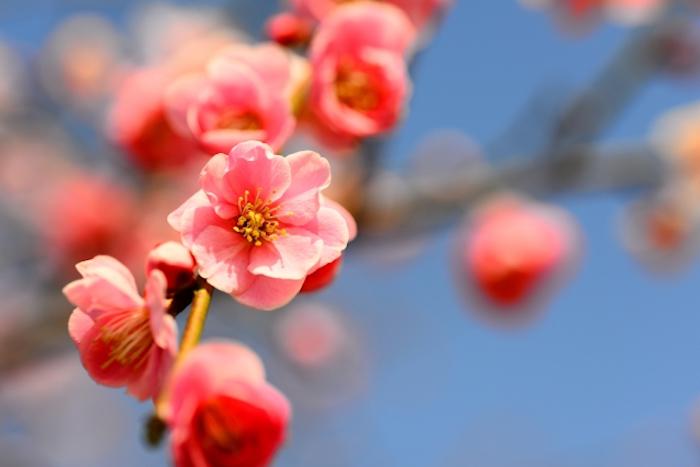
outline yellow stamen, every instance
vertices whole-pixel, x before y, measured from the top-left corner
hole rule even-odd
[[[341,65],[338,70],[335,83],[335,90],[338,100],[345,105],[359,111],[369,111],[375,109],[379,104],[379,95],[371,77],[366,73],[347,65]]]
[[[121,365],[128,365],[138,368],[146,363],[149,351],[153,342],[148,311],[144,308],[136,312],[124,312],[109,318],[102,323],[100,339],[111,348],[109,358],[101,365],[104,370],[115,362]]]
[[[285,229],[280,228],[280,224],[276,217],[276,212],[278,206],[271,207],[269,202],[262,200],[259,195],[260,190],[259,188],[256,196],[251,202],[250,197],[250,193],[247,189],[243,195],[239,197],[238,204],[240,214],[233,229],[235,232],[239,233],[249,242],[256,246],[261,246],[264,241],[273,241],[280,235],[286,235]]]
[[[237,113],[229,111],[230,112],[224,112],[219,118],[215,125],[217,129],[226,129],[250,131],[259,130],[262,128],[262,124],[258,116],[250,112],[244,113]]]

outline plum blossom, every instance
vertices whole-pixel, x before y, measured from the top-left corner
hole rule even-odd
[[[37,225],[47,254],[56,265],[66,270],[78,261],[89,258],[100,253],[118,253],[121,240],[132,226],[133,220],[138,211],[132,192],[123,186],[93,173],[77,172],[49,185],[38,201],[37,211],[41,213]],[[103,212],[104,206],[110,206],[110,215],[105,216]]]
[[[233,342],[213,341],[202,344],[191,351],[181,365],[177,366],[170,379],[166,391],[166,404],[160,413],[172,431],[171,450],[176,467],[203,466],[240,466],[255,467],[268,465],[285,437],[291,409],[288,401],[279,391],[266,382],[264,368],[258,356],[245,346]]]
[[[124,149],[135,164],[142,169],[149,171],[155,171],[180,167],[197,158],[200,154],[194,142],[176,132],[167,120],[163,97],[163,89],[173,80],[167,71],[160,68],[149,68],[134,71],[127,75],[118,88],[109,114],[107,131],[111,140]]]
[[[166,94],[169,121],[179,133],[194,139],[208,153],[224,152],[240,142],[253,139],[265,142],[276,149],[280,148],[291,135],[295,127],[291,101],[296,83],[295,69],[296,60],[276,44],[264,44],[256,46],[237,44],[221,52],[210,61],[205,73],[184,75],[169,87]]]
[[[139,168],[151,172],[178,169],[190,164],[203,156],[196,143],[192,139],[177,132],[168,120],[165,103],[165,91],[175,80],[189,73],[201,72],[212,57],[221,50],[241,39],[227,31],[216,30],[206,34],[195,34],[196,38],[186,34],[182,37],[176,33],[178,26],[171,24],[173,31],[158,40],[150,40],[150,46],[159,41],[173,48],[168,55],[157,57],[155,64],[129,71],[122,78],[114,97],[108,116],[107,132],[111,140],[125,150]],[[164,11],[154,12],[152,16],[160,15],[162,21]],[[184,21],[173,21],[188,29]],[[150,32],[156,32],[151,27]]]
[[[557,208],[547,207],[510,196],[502,195],[482,205],[472,217],[463,253],[464,268],[473,282],[479,295],[491,305],[507,309],[525,305],[555,277],[572,258],[575,234],[568,216]]]
[[[700,230],[700,214],[697,207],[695,188],[689,184],[675,184],[667,186],[650,196],[637,200],[626,208],[621,217],[619,227],[624,247],[639,260],[654,271],[662,273],[680,270],[696,258],[698,250],[698,234]]]
[[[662,115],[655,123],[652,135],[652,143],[661,156],[665,158],[670,170],[673,179],[682,185],[687,185],[695,190],[695,197],[700,196],[699,184],[700,180],[700,102],[693,103],[675,108]]]
[[[311,84],[310,107],[319,122],[341,137],[360,138],[375,135],[391,129],[401,116],[410,87],[404,56],[415,41],[415,29],[402,11],[392,5],[362,2],[336,8],[321,24],[311,44],[310,60],[314,71]]]
[[[277,155],[264,143],[251,141],[239,144],[227,154],[218,154],[207,163],[200,175],[200,190],[167,217],[170,225],[181,234],[183,244],[190,249],[199,266],[199,275],[216,288],[230,294],[241,303],[260,309],[269,310],[283,306],[296,296],[308,275],[339,258],[357,231],[351,215],[338,204],[320,194],[330,183],[330,165],[326,159],[311,151],[301,151],[285,157]]]
[[[158,396],[172,363],[177,349],[176,336],[177,330],[174,318],[168,314],[165,300],[166,280],[162,272],[155,270],[148,276],[143,297],[139,294],[132,274],[121,262],[109,256],[97,256],[92,259],[78,263],[76,267],[83,277],[67,285],[63,290],[68,300],[76,306],[70,317],[68,327],[70,335],[79,351],[83,365],[94,380],[103,385],[113,387],[126,387],[128,393],[141,400]]]

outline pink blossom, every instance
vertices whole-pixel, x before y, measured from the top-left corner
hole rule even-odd
[[[97,256],[75,266],[84,278],[72,282],[63,289],[65,296],[77,307],[71,315],[68,326],[70,335],[79,351],[83,365],[94,380],[103,385],[113,387],[126,386],[128,392],[140,400],[157,397],[176,353],[176,324],[174,318],[167,313],[165,300],[166,280],[162,272],[154,270],[147,279],[144,297],[139,294],[132,273],[121,263],[110,256]]]
[[[327,366],[336,361],[344,349],[349,343],[350,338],[347,323],[343,322],[339,312],[322,304],[307,302],[290,307],[276,323],[275,332],[276,341],[285,356],[298,365],[308,368],[316,368]]]
[[[221,52],[209,62],[206,73],[185,75],[169,87],[166,96],[169,120],[180,133],[195,139],[203,149],[211,153],[228,151],[239,142],[253,139],[266,142],[276,149],[281,147],[294,130],[295,123],[287,90],[292,77],[293,61],[289,55],[277,45],[266,44],[257,46],[235,45]]]
[[[125,78],[116,93],[113,105],[110,111],[107,131],[111,140],[124,149],[136,165],[145,170],[152,171],[181,167],[200,155],[193,141],[176,133],[166,118],[163,96],[163,90],[173,79],[164,69],[152,68],[134,71]]]
[[[311,62],[313,71],[310,106],[321,123],[340,136],[359,138],[374,135],[392,129],[401,115],[410,87],[404,56],[415,40],[415,30],[404,13],[393,5],[361,2],[337,8],[321,24],[311,46]]]
[[[213,157],[201,172],[200,183],[201,189],[168,217],[169,224],[182,235],[182,242],[193,254],[199,266],[199,275],[216,288],[230,294],[244,305],[267,310],[285,305],[299,292],[307,275],[337,259],[355,234],[356,228],[350,214],[338,204],[325,198],[320,192],[330,185],[330,165],[326,159],[311,151],[301,151],[285,157],[273,154],[270,147],[260,142],[251,141],[238,144],[228,155],[220,154]]]
[[[546,207],[509,196],[500,196],[486,204],[473,215],[464,252],[465,267],[482,297],[497,307],[509,308],[522,305],[549,282],[557,272],[562,272],[564,266],[573,255],[574,235],[568,216],[555,208]]]
[[[132,193],[124,187],[97,175],[86,173],[75,173],[51,185],[38,201],[38,210],[41,214],[38,218],[37,225],[48,255],[56,265],[67,268],[76,262],[104,252],[117,253],[119,243],[130,228],[137,210]],[[104,206],[109,206],[109,215],[104,215]]]
[[[167,387],[167,403],[161,414],[172,431],[171,448],[175,465],[179,467],[202,466],[238,466],[255,467],[268,465],[284,439],[291,411],[288,400],[277,390],[266,382],[262,363],[256,354],[240,344],[220,341],[214,341],[197,346],[175,370]]]
[[[149,275],[154,270],[160,270],[165,276],[167,283],[167,293],[170,296],[180,290],[193,284],[195,279],[195,274],[196,264],[189,250],[178,242],[171,241],[160,244],[150,251],[146,260],[146,274]]]
[[[663,273],[680,270],[696,258],[699,247],[700,218],[697,208],[697,185],[693,183],[676,183],[667,186],[650,196],[637,200],[626,208],[621,219],[620,228],[621,238],[627,250],[655,272]]]
[[[384,0],[385,3],[392,4],[401,9],[411,20],[417,28],[422,28],[451,3],[451,0]],[[317,20],[321,21],[325,18],[341,5],[348,2],[344,0],[290,0],[297,11],[309,15]]]

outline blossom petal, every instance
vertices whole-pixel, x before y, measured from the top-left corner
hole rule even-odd
[[[174,354],[177,347],[177,331],[173,317],[167,314],[165,299],[167,287],[167,281],[164,274],[159,270],[153,270],[147,280],[145,288],[145,301],[149,311],[151,331],[153,335],[153,339],[158,347],[169,350]]]
[[[262,79],[265,83],[280,93],[284,92],[286,86],[290,78],[290,58],[287,52],[281,47],[275,44],[266,43],[255,46],[251,46],[243,44],[236,44],[222,51],[219,55],[220,58],[211,61],[208,67],[209,74],[214,75],[218,74],[221,66],[220,61],[231,61],[239,63],[244,63],[254,70]]]
[[[203,230],[192,245],[192,252],[199,265],[199,275],[204,278],[214,287],[227,293],[236,293],[247,288],[254,279],[247,269],[249,257],[250,243],[237,233],[217,226],[209,226]]]
[[[165,415],[175,424],[176,419],[188,414],[182,413],[188,404],[188,400],[197,399],[202,400],[226,387],[233,381],[247,381],[253,383],[262,383],[265,379],[265,371],[261,360],[254,352],[244,345],[228,341],[213,340],[200,345],[190,352],[182,364],[178,366],[167,389],[169,406]]]
[[[313,271],[331,262],[340,257],[350,238],[350,233],[347,222],[344,216],[336,208],[325,205],[320,209],[316,218],[304,227],[317,235],[323,240],[323,245],[320,260],[312,270]]]
[[[201,172],[199,181],[203,191],[205,192],[211,205],[218,216],[224,219],[229,219],[239,214],[238,201],[238,195],[231,188],[228,184],[226,176],[228,169],[228,156],[224,154],[217,154],[210,159]]]
[[[79,350],[81,361],[92,378],[98,383],[110,387],[120,387],[129,383],[134,377],[134,369],[131,365],[123,364],[111,358],[112,346],[101,337],[102,328],[98,322],[83,335],[79,346]]]
[[[357,224],[355,220],[348,210],[343,206],[339,203],[331,199],[326,197],[322,197],[322,204],[326,206],[335,210],[342,215],[345,220],[348,227],[349,235],[349,242],[355,239],[357,235]]]
[[[206,77],[202,74],[191,74],[180,78],[168,87],[165,93],[165,99],[166,115],[170,124],[178,133],[191,136],[192,134],[187,122],[187,115],[189,110],[197,100],[199,92],[201,91],[206,81]]]
[[[253,275],[264,275],[268,277],[280,279],[303,279],[321,258],[322,241],[316,236],[307,231],[296,228],[289,228],[285,235],[281,235],[273,241],[265,243],[258,247],[254,247],[251,251],[248,269]]]
[[[296,120],[293,115],[289,101],[282,96],[271,96],[269,104],[266,108],[265,119],[265,137],[264,141],[268,144],[276,151],[281,149],[293,133],[296,126]],[[252,140],[257,138],[248,138]]]
[[[331,179],[330,163],[314,151],[301,151],[290,155],[286,158],[290,166],[292,179],[289,187],[280,200],[280,209],[278,218],[286,224],[299,225],[304,225],[314,218],[320,207],[320,192],[329,186]]]
[[[342,52],[346,52],[366,47],[380,48],[395,53],[402,54],[406,53],[415,41],[417,32],[404,12],[395,6],[387,3],[376,3],[358,2],[335,10],[322,22],[320,27],[317,31],[311,47],[311,56],[326,52],[330,47]]]
[[[249,141],[239,144],[231,150],[229,159],[230,169],[227,175],[229,185],[240,196],[244,196],[247,190],[252,201],[257,196],[266,201],[273,202],[280,198],[288,188],[291,182],[291,170],[288,162],[281,156],[275,155],[267,144],[254,141]]]
[[[230,129],[216,129],[207,131],[200,136],[200,142],[205,150],[209,152],[227,152],[240,143],[251,140],[267,140],[267,133],[264,129],[254,130]]]
[[[93,319],[87,314],[82,311],[77,307],[72,313],[69,319],[68,328],[70,337],[78,347],[86,334],[91,330],[95,323]]]
[[[254,277],[252,284],[242,293],[234,296],[240,303],[258,309],[267,311],[282,307],[290,302],[299,292],[304,282],[304,279],[278,279],[259,275]]]
[[[110,256],[98,256],[92,259],[77,264],[76,268],[85,277],[70,283],[64,287],[63,292],[69,300],[85,312],[91,314],[93,318],[104,311],[123,310],[141,306],[143,301],[138,293],[133,276],[123,264]]]
[[[174,211],[168,215],[167,221],[175,230],[181,233],[182,241],[185,246],[191,249],[194,239],[206,228],[211,225],[217,225],[221,226],[225,225],[225,221],[220,218],[215,212],[206,194],[201,190],[199,190],[179,207]]]

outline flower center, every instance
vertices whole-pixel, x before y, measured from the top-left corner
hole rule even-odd
[[[253,131],[262,129],[262,123],[257,115],[251,112],[240,113],[232,111],[226,111],[218,119],[215,126],[218,129],[225,129],[249,131]]]
[[[250,199],[250,192],[246,190],[243,196],[239,196],[238,203],[240,214],[233,229],[235,232],[239,233],[249,242],[256,246],[261,246],[264,241],[274,241],[280,235],[286,235],[285,229],[280,228],[280,224],[276,217],[275,213],[278,208],[277,206],[271,207],[269,202],[261,199],[258,192],[252,202]]]
[[[101,366],[104,369],[115,363],[122,365],[128,365],[138,368],[145,364],[147,360],[148,353],[153,343],[149,314],[145,307],[137,311],[131,311],[109,316],[100,322],[101,328],[100,339],[111,348],[108,359]]]
[[[234,452],[238,450],[240,442],[240,434],[236,432],[236,428],[231,417],[227,417],[224,407],[215,399],[205,402],[196,415],[195,422],[198,426],[200,432],[204,437],[205,441],[209,446],[222,451]]]
[[[335,90],[338,100],[345,105],[359,111],[369,111],[378,107],[379,101],[379,95],[369,74],[346,65],[341,65],[338,70],[335,83]]]

